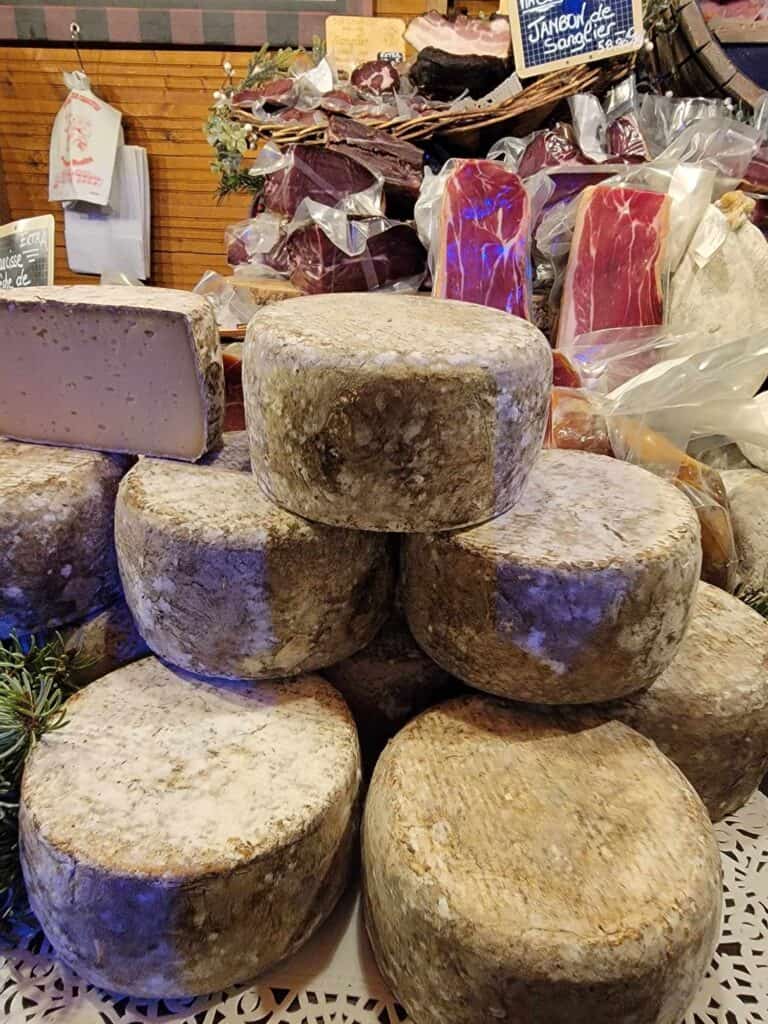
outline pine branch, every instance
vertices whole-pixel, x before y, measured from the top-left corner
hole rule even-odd
[[[768,591],[739,584],[735,591],[735,596],[752,608],[765,618],[768,619]]]
[[[0,642],[0,923],[8,924],[11,917],[17,918],[28,911],[18,850],[18,813],[20,780],[26,757],[43,735],[62,728],[66,723],[65,700],[77,688],[72,675],[73,669],[88,666],[80,652],[67,651],[62,636],[56,634],[44,644],[34,639],[24,645],[15,637]]]

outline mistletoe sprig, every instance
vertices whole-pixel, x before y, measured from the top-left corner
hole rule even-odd
[[[250,57],[244,77],[235,84],[232,64],[228,61],[223,62],[224,82],[213,94],[213,101],[204,129],[205,136],[214,153],[211,169],[219,178],[217,194],[220,199],[231,193],[246,192],[258,195],[264,179],[250,175],[243,161],[249,152],[255,152],[259,141],[255,126],[238,118],[232,97],[288,74],[298,61],[305,57],[310,66],[318,64],[325,54],[323,41],[315,37],[311,54],[302,48],[271,50],[265,45]]]
[[[27,907],[18,849],[18,812],[20,783],[25,759],[43,735],[61,729],[66,723],[65,699],[78,688],[73,679],[77,671],[88,665],[78,650],[68,650],[62,637],[55,633],[47,642],[41,643],[34,639],[24,645],[15,636],[0,642],[0,921],[6,922],[12,917],[25,915]]]

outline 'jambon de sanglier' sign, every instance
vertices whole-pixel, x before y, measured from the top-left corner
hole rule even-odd
[[[509,0],[509,15],[511,24],[516,68],[519,75],[528,76],[592,61],[638,49],[643,41],[641,0]]]

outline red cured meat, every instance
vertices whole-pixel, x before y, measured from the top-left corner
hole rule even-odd
[[[744,178],[746,187],[750,190],[762,193],[768,192],[768,145],[762,145],[757,151],[746,170]]]
[[[553,354],[553,387],[574,388],[581,388],[583,383],[579,372],[568,357],[563,353],[556,350]]]
[[[404,224],[397,224],[369,239],[366,251],[352,257],[336,247],[317,224],[310,224],[293,232],[271,252],[266,262],[274,269],[290,275],[291,282],[302,291],[309,294],[336,292],[365,292],[390,285],[400,280],[423,275],[426,269],[426,253],[414,228]]]
[[[598,186],[584,191],[580,198],[565,278],[557,338],[557,347],[566,347],[580,334],[608,328],[657,325],[663,322],[662,272],[665,262],[669,220],[669,199],[664,195],[650,191],[621,187]]]
[[[351,76],[351,84],[365,94],[380,95],[396,92],[400,84],[400,75],[390,62],[382,60],[367,61],[354,70]]]
[[[347,155],[330,151],[324,148],[296,145],[290,152],[290,165],[284,169],[265,176],[263,198],[264,207],[271,212],[293,216],[302,200],[308,198],[332,207],[345,197],[366,190],[378,180],[370,170]]]
[[[641,163],[649,160],[650,156],[636,118],[632,115],[625,115],[617,118],[608,125],[607,132],[607,147],[610,156],[626,163]]]
[[[253,103],[255,101],[260,101],[266,104],[285,105],[290,105],[293,99],[295,84],[295,78],[280,78],[271,81],[252,89],[241,90],[233,95],[232,102],[234,106]]]
[[[536,132],[522,155],[518,168],[518,174],[524,179],[545,168],[561,166],[566,164],[589,165],[594,163],[583,154],[577,144],[571,126],[559,123],[554,128]]]
[[[486,160],[462,160],[447,180],[441,206],[433,294],[438,297],[462,300],[499,309],[528,319],[531,287],[530,272],[530,246],[531,218],[529,198],[520,178],[497,162]]]

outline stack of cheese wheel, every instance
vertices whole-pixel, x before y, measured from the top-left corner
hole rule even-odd
[[[110,500],[119,580],[110,578],[152,656],[93,681],[68,705],[69,728],[41,739],[25,770],[21,814],[23,866],[33,907],[55,947],[85,977],[110,989],[149,996],[193,995],[251,978],[304,942],[329,913],[348,879],[361,800],[361,758],[353,713],[372,762],[393,733],[373,772],[364,813],[363,872],[367,926],[379,966],[416,1024],[516,1019],[677,1024],[701,981],[717,938],[722,900],[719,859],[711,822],[746,800],[767,764],[768,724],[761,660],[768,655],[768,625],[735,599],[698,584],[701,556],[699,522],[689,502],[671,485],[632,465],[576,451],[541,451],[553,372],[550,348],[536,327],[494,309],[415,296],[335,295],[288,300],[257,313],[244,346],[243,394],[248,433],[221,437],[222,373],[210,315],[188,296],[113,294],[108,321],[100,301],[74,290],[37,299],[48,320],[41,336],[30,309],[0,308],[37,350],[76,316],[84,395],[95,409],[70,437],[79,404],[64,381],[43,416],[0,389],[0,432],[18,438],[141,455]],[[124,345],[140,346],[144,362],[121,354]],[[29,373],[23,383],[33,401],[40,383]],[[457,687],[466,693],[430,707]],[[118,397],[99,406],[100,389]]]

